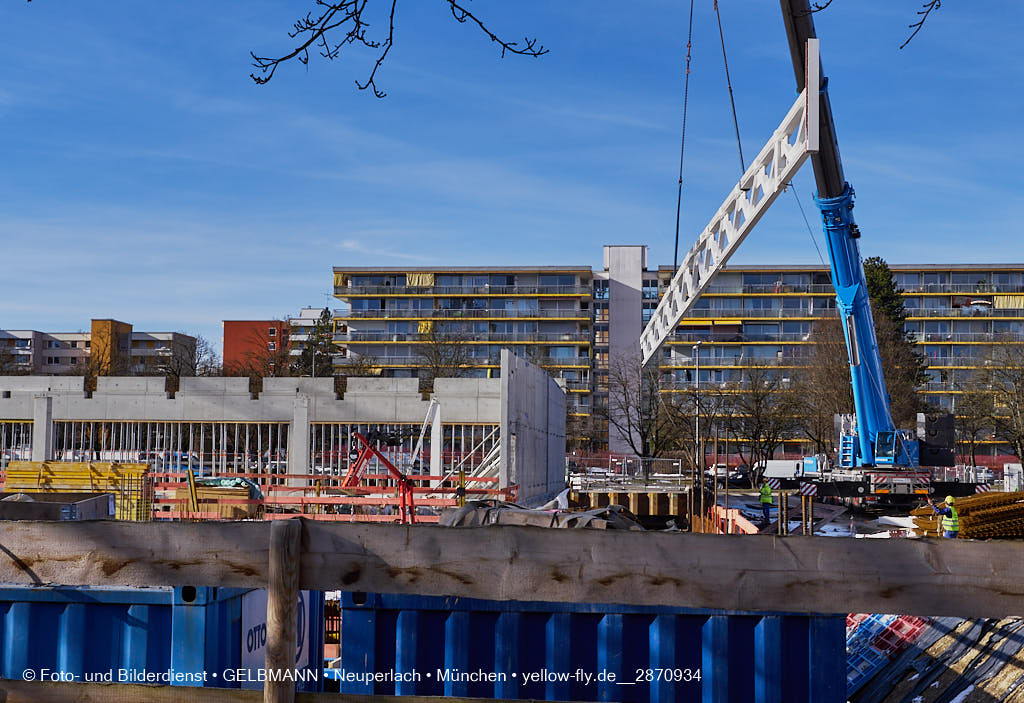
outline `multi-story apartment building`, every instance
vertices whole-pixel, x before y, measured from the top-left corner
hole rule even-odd
[[[695,378],[694,345],[699,344],[700,385],[740,383],[744,368],[767,363],[774,364],[782,374],[792,373],[809,350],[812,322],[835,308],[834,295],[827,266],[729,266],[719,273],[662,350],[659,364],[677,387],[691,387]],[[1024,264],[986,265],[890,265],[897,284],[902,290],[908,316],[904,327],[928,363],[929,381],[918,390],[929,404],[956,413],[958,397],[975,372],[999,345],[1024,343]],[[990,456],[1009,454],[1011,450],[992,438],[985,441]],[[662,289],[667,286],[674,272],[669,266],[658,268]]]
[[[609,368],[619,359],[634,359],[638,337],[674,272],[670,265],[648,270],[644,246],[605,246],[604,265],[599,271],[584,267],[376,268],[334,268],[335,295],[348,306],[335,312],[337,364],[368,363],[381,375],[416,376],[424,363],[419,350],[432,329],[456,333],[471,350],[470,375],[495,374],[497,350],[504,346],[537,361],[567,382],[573,412],[584,418],[607,401]],[[661,351],[660,366],[669,391],[692,386],[695,381],[694,345],[699,342],[700,384],[731,384],[743,380],[744,368],[770,363],[783,374],[794,373],[809,350],[813,322],[836,308],[828,266],[733,265],[721,271]],[[929,380],[919,391],[931,405],[954,411],[962,386],[996,345],[1024,342],[1024,264],[974,265],[890,265],[909,312],[905,328],[928,361]],[[611,451],[625,451],[623,442],[595,419],[589,430],[598,445],[607,443]],[[992,438],[987,443],[990,456],[1010,453]],[[786,450],[801,452],[800,442],[791,442]]]
[[[590,414],[593,329],[593,273],[588,266],[543,266],[539,267],[467,267],[425,268],[335,267],[334,272],[334,293],[347,306],[335,313],[335,340],[339,350],[337,364],[364,363],[382,376],[415,377],[422,375],[433,345],[460,345],[458,360],[465,376],[491,377],[500,372],[499,351],[503,347],[538,364],[566,382],[571,415]]]
[[[35,330],[0,330],[0,373],[77,374],[97,373],[102,375],[180,373],[181,367],[195,357],[196,338],[178,332],[135,332],[131,324],[109,319],[92,319],[90,332],[43,332]]]

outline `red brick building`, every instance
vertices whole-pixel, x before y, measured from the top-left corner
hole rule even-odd
[[[264,376],[282,375],[282,367],[289,365],[289,356],[291,325],[287,320],[224,320],[223,325],[223,364],[225,373],[236,374],[256,374]]]

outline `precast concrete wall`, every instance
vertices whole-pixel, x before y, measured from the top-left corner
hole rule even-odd
[[[500,487],[518,485],[518,501],[527,506],[548,500],[565,487],[565,434],[566,400],[565,392],[546,371],[514,356],[507,350],[501,350],[501,447],[502,465],[500,475]]]
[[[299,399],[306,405],[310,422],[422,423],[429,405],[418,390],[417,379],[351,378],[348,382],[348,390],[340,400],[335,394],[333,378],[266,378],[259,396],[250,394],[248,378],[224,377],[181,378],[179,390],[172,399],[165,390],[164,379],[155,377],[99,377],[92,397],[86,397],[83,377],[0,376],[0,420],[33,420],[35,398],[40,395],[52,398],[52,419],[64,421],[181,422],[292,422]],[[440,378],[436,380],[434,397],[442,404],[444,422],[497,424],[500,418],[501,386],[499,379],[456,379]]]
[[[54,423],[274,423],[287,426],[288,473],[305,474],[309,472],[312,425],[421,425],[430,406],[419,391],[417,379],[350,378],[343,398],[336,397],[333,378],[265,378],[260,395],[250,394],[248,378],[228,377],[182,378],[174,398],[167,394],[163,377],[99,377],[92,397],[85,394],[83,377],[0,376],[0,420],[30,422],[36,439],[32,444],[32,458],[45,461],[53,458]],[[519,485],[519,499],[533,503],[562,488],[564,479],[565,422],[565,393],[545,371],[503,351],[501,379],[437,378],[433,398],[439,402],[441,419],[454,438],[458,426],[460,445],[465,451],[466,426],[500,426],[502,462],[500,473],[501,486]],[[468,433],[470,445],[478,434]],[[486,428],[476,427],[480,437]]]

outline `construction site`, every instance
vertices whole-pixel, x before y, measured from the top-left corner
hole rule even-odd
[[[814,17],[832,2],[782,0],[779,7],[797,94],[754,159],[744,160],[718,2],[714,6],[742,173],[692,244],[678,248],[684,177],[680,152],[674,266],[647,276],[646,245],[606,246],[603,272],[580,267],[502,268],[335,267],[334,295],[348,306],[341,314],[301,315],[304,327],[257,321],[269,336],[237,347],[273,353],[272,362],[230,375],[167,372],[185,333],[134,333],[126,322],[93,319],[93,331],[46,338],[46,350],[68,343],[69,373],[40,373],[63,363],[56,354],[36,360],[43,336],[32,329],[8,336],[25,372],[0,377],[0,702],[121,701],[424,703],[435,700],[763,703],[983,703],[1024,700],[1024,477],[1019,436],[1005,429],[1024,406],[1018,385],[998,373],[1024,367],[1009,351],[969,366],[957,350],[975,344],[1016,348],[1021,266],[1000,263],[968,287],[922,305],[920,340],[909,329],[918,319],[902,308],[895,334],[887,328],[865,259],[838,137],[844,125],[823,66],[829,39],[817,37]],[[811,170],[824,244],[820,269],[741,278],[727,263],[803,168]],[[328,60],[347,42],[382,51],[366,85],[381,99],[374,77],[392,43],[367,41],[359,3],[321,3],[327,15],[298,21],[291,36],[320,36]],[[814,410],[832,386],[849,402],[842,412],[817,412],[816,435],[756,426],[751,396],[794,398]],[[922,361],[910,389],[958,399],[910,404],[886,366],[910,365],[917,342],[938,362]],[[949,308],[958,316],[1006,318],[1007,327],[965,327],[966,341],[927,325]],[[537,56],[547,52],[532,41],[505,43],[459,3],[441,3],[460,24],[477,25],[507,53]],[[792,370],[818,353],[831,356],[843,376],[795,382]],[[255,83],[265,84],[282,60],[309,61],[309,42],[285,60],[252,55]],[[356,17],[354,34],[333,49],[322,34],[342,9]],[[832,347],[813,336],[810,312],[820,307],[836,329]],[[987,420],[962,438],[968,401],[987,403]],[[428,376],[413,351],[429,344],[453,357],[435,361]],[[312,343],[319,325],[333,325],[323,366]],[[694,9],[690,3],[684,90],[688,92]],[[982,370],[987,387],[947,390]],[[728,275],[748,297],[723,303]],[[925,2],[910,39],[941,3]],[[105,329],[107,368],[98,370],[100,328]],[[608,388],[617,378],[629,403],[617,404]],[[284,330],[307,343],[291,357]],[[659,423],[678,430],[660,447]],[[912,354],[893,361],[892,339]],[[624,300],[641,314],[623,324]],[[130,364],[164,374],[131,375]]]

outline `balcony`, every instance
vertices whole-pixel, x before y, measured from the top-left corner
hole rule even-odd
[[[1024,293],[1024,286],[982,283],[976,284],[938,284],[898,285],[907,294],[951,294],[974,295],[1020,293]]]
[[[419,367],[423,366],[423,358],[416,355],[400,356],[366,355],[355,354],[344,358],[335,357],[335,364],[340,366],[356,363],[365,363],[377,366],[390,366]],[[535,357],[527,360],[537,365],[545,367],[590,367],[590,357]],[[484,357],[472,357],[468,359],[467,366],[500,366],[500,359],[498,355]]]
[[[766,333],[758,334],[738,332],[721,332],[709,333],[677,332],[666,340],[668,344],[690,344],[698,342],[713,343],[740,343],[751,342],[796,343],[809,342],[810,334],[798,333]]]
[[[776,284],[752,284],[744,285],[712,284],[705,290],[705,294],[720,295],[742,295],[746,294],[755,295],[790,294],[827,295],[834,296],[835,290],[831,284],[810,284],[798,285]]]
[[[767,309],[726,308],[722,309],[692,309],[682,318],[687,320],[698,319],[717,319],[721,318],[740,319],[774,319],[797,318],[818,318],[828,314],[834,314],[836,308],[800,309],[785,309],[781,308]]]
[[[340,298],[377,296],[375,297],[408,296],[448,297],[457,296],[530,296],[534,295],[557,296],[591,296],[591,286],[525,285],[514,286],[335,286],[334,295]]]
[[[590,367],[591,361],[589,357],[539,357],[528,360],[540,366],[561,367]]]
[[[579,392],[582,391],[588,392],[592,389],[589,381],[565,380],[565,386],[566,390]]]
[[[590,321],[590,310],[513,310],[499,309],[403,310],[373,309],[371,310],[353,310],[337,314],[337,319],[364,319],[368,318],[379,319],[503,319],[507,318],[546,319],[577,319]]]
[[[466,344],[503,342],[522,343],[536,342],[590,344],[590,333],[451,333],[450,343]],[[346,334],[334,336],[334,341],[351,343],[368,342],[403,342],[426,343],[445,343],[449,340],[439,341],[426,334],[410,333],[365,332],[350,331]]]
[[[964,317],[979,318],[1024,318],[1024,309],[1015,308],[1007,309],[994,309],[988,306],[965,306],[953,308],[908,309],[907,314],[907,319],[940,318],[960,318]]]
[[[955,357],[945,356],[943,357],[926,357],[927,366],[932,367],[947,367],[951,366],[974,367],[982,364],[984,360],[970,356],[962,357]]]
[[[960,343],[1015,343],[1024,341],[1024,333],[924,333],[917,332],[909,334],[909,338],[916,343],[941,343],[945,342]]]
[[[757,357],[746,356],[740,357],[700,358],[700,368],[725,367],[744,367],[769,365],[790,366],[799,366],[807,361],[807,357]],[[670,367],[679,368],[695,368],[693,358],[681,356],[662,360],[659,365],[662,368]]]

